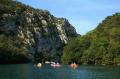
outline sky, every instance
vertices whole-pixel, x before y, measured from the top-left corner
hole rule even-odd
[[[67,18],[69,21],[75,28],[77,32],[78,33],[82,35],[84,35],[88,32],[96,28],[98,24],[102,22],[102,20],[104,20],[107,16],[111,16],[113,14],[117,12],[120,12],[120,0],[17,0],[19,1],[26,4],[38,9],[44,9],[50,11],[51,14],[57,17],[60,17]]]

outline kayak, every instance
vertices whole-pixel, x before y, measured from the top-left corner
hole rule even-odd
[[[55,64],[55,63],[50,65],[53,67],[60,67],[61,65],[59,63]]]
[[[76,69],[77,68],[77,64],[76,63],[72,63],[70,66],[71,68]]]

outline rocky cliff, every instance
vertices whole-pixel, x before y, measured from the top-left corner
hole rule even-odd
[[[34,9],[28,6],[24,5],[19,2],[12,1],[8,0],[4,1],[5,0],[1,0],[0,3],[0,35],[4,35],[8,37],[9,38],[14,41],[18,41],[16,47],[20,46],[24,49],[25,49],[30,53],[35,55],[37,53],[39,59],[39,54],[42,54],[43,57],[47,59],[45,60],[55,59],[59,60],[60,57],[62,53],[63,46],[68,43],[68,42],[72,37],[76,37],[77,35],[77,34],[73,26],[69,23],[67,19],[63,18],[59,18],[55,17],[48,12],[50,11],[44,10]]]

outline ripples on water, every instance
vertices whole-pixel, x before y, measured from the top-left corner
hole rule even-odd
[[[80,66],[76,69],[75,70],[70,68],[69,66],[63,66],[60,68],[55,68],[51,67],[48,65],[43,66],[42,68],[38,68],[36,67],[32,64],[12,64],[10,65],[0,65],[0,79],[120,79],[120,67],[110,66]]]

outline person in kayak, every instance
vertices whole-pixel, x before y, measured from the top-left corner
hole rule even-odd
[[[71,63],[73,64],[70,64],[70,67],[74,69],[75,69],[79,66],[75,63]]]

